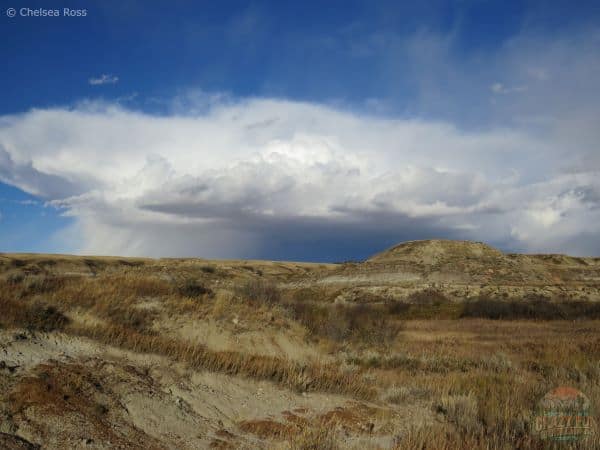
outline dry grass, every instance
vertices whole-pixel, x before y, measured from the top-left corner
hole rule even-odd
[[[11,299],[3,299],[0,303],[0,323],[4,326],[10,328],[16,327],[20,328],[24,328],[30,331],[36,331],[49,332],[57,330],[61,330],[69,323],[69,319],[61,312],[51,305],[46,304],[38,300],[32,301],[18,301]]]
[[[304,429],[300,432],[289,437],[287,443],[287,447],[291,450],[337,450],[342,448],[336,437],[335,430],[330,426],[322,425],[318,427],[309,427]]]
[[[582,441],[570,442],[552,442],[542,441],[530,436],[521,436],[511,433],[501,436],[489,436],[479,433],[459,433],[442,426],[437,425],[432,427],[415,429],[398,436],[394,450],[469,450],[475,449],[490,450],[560,450],[564,449],[575,450],[594,450],[599,448],[600,441],[596,435]]]
[[[260,302],[273,305],[281,302],[281,292],[275,283],[260,278],[256,279],[254,278],[237,285],[236,284],[235,293],[241,298],[257,304]]]
[[[376,373],[377,379],[391,383],[384,396],[390,403],[410,404],[415,398],[431,402],[432,409],[445,423],[444,428],[422,429],[398,436],[398,448],[496,448],[501,449],[518,448],[527,449],[544,448],[531,434],[532,417],[537,403],[545,393],[557,386],[564,385],[576,387],[588,395],[594,404],[598,404],[600,376],[598,369],[598,332],[600,325],[595,322],[572,323],[564,322],[498,322],[461,320],[449,322],[427,321],[411,324],[407,332],[427,331],[422,340],[419,334],[407,334],[412,337],[402,342],[402,346],[408,354],[418,355],[427,352],[429,365],[420,363],[417,369],[410,365],[396,365],[392,368],[381,367]],[[440,371],[435,361],[462,360],[466,362]],[[595,448],[596,444],[584,443],[580,448]],[[443,338],[452,332],[452,339]],[[412,356],[419,361],[423,357]]]
[[[70,332],[105,343],[141,353],[153,353],[166,356],[176,361],[187,363],[191,368],[272,381],[281,385],[301,392],[308,391],[321,391],[350,394],[359,398],[373,398],[375,393],[358,375],[341,373],[334,364],[302,364],[278,358],[237,352],[212,351],[202,345],[188,343],[183,341],[138,333],[128,328],[113,326],[96,325],[91,327],[73,327]]]
[[[478,407],[477,400],[471,392],[465,395],[442,396],[435,405],[437,412],[443,414],[450,423],[454,424],[459,432],[466,433],[470,433],[476,430],[479,426],[478,417]]]
[[[379,399],[391,408],[422,407],[435,419],[433,426],[394,431],[397,449],[548,449],[531,435],[532,416],[539,398],[558,385],[574,386],[588,395],[594,405],[600,405],[600,321],[597,303],[551,301],[540,298],[499,300],[482,297],[466,305],[449,301],[441,291],[421,290],[402,302],[378,301],[356,305],[334,305],[335,288],[305,287],[283,290],[284,269],[272,278],[268,271],[280,269],[265,266],[232,268],[178,260],[159,263],[91,259],[84,264],[90,276],[60,274],[59,264],[76,264],[70,259],[57,263],[22,257],[3,262],[5,273],[0,279],[0,323],[5,327],[67,333],[136,352],[162,355],[193,368],[263,380],[300,392],[315,391],[337,393],[360,399]],[[283,358],[254,355],[246,350],[223,352],[158,333],[156,326],[165,315],[182,321],[214,320],[224,327],[238,316],[259,331],[276,325],[285,330],[288,322],[297,321],[330,352],[328,363],[303,363]],[[301,417],[286,416],[286,421],[254,419],[240,422],[240,430],[294,449],[349,448],[343,434],[336,432],[333,423],[345,425],[350,435],[366,434],[362,427],[352,428],[349,423],[367,424],[376,411],[334,410],[308,424]],[[94,388],[87,379],[65,378],[65,382],[50,372],[47,381],[41,371],[36,377],[23,379],[14,396],[15,413],[39,402],[69,409],[63,397]],[[93,325],[74,321],[80,310],[98,319]],[[107,412],[100,406],[90,406],[94,410],[80,409],[100,421]],[[600,448],[597,440],[579,444],[582,449]],[[164,270],[170,264],[178,270]],[[230,445],[222,440],[214,445]]]

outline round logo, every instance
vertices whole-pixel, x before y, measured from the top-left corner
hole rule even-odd
[[[558,387],[545,395],[538,403],[534,419],[533,432],[542,439],[557,441],[573,441],[582,439],[592,434],[595,429],[595,422],[591,412],[589,399],[579,390],[569,387]]]

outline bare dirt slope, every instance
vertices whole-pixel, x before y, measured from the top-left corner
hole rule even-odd
[[[419,411],[395,411],[345,396],[319,393],[302,393],[280,388],[269,382],[191,369],[184,364],[175,364],[167,358],[157,355],[143,355],[60,334],[18,337],[5,332],[0,336],[6,373],[11,372],[2,389],[9,390],[4,427],[6,433],[18,433],[20,438],[47,448],[100,448],[191,449],[215,447],[258,448],[263,445],[260,438],[276,437],[286,423],[294,420],[310,420],[338,410],[380,409],[388,427],[393,423],[396,430],[403,428],[399,417],[415,416]],[[366,420],[354,425],[367,428]],[[258,430],[258,436],[249,432]]]

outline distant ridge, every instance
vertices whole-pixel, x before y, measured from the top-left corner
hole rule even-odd
[[[373,256],[367,260],[367,262],[378,263],[411,262],[428,265],[432,265],[437,264],[465,259],[492,260],[502,261],[507,256],[497,249],[481,242],[448,240],[438,239],[432,239],[430,240],[419,240],[403,242]]]

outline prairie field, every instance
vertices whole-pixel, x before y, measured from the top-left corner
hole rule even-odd
[[[549,255],[505,255],[480,243],[426,241],[397,246],[364,262],[325,264],[259,261],[211,261],[200,259],[159,259],[0,254],[0,443],[7,449],[36,448],[255,449],[492,449],[599,448],[599,434],[567,443],[540,440],[533,431],[536,406],[545,393],[561,385],[576,388],[589,398],[593,418],[600,403],[600,259]]]

